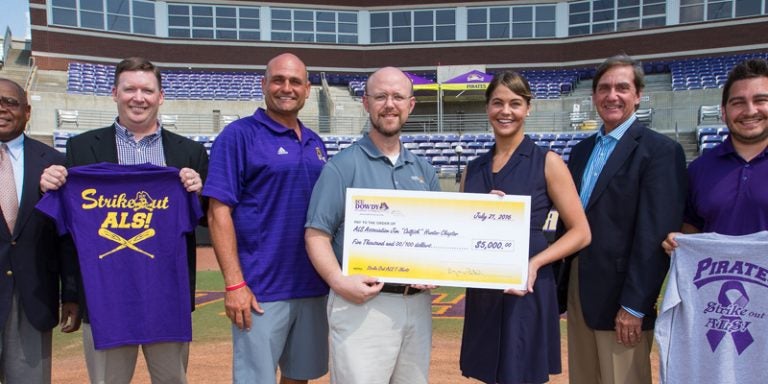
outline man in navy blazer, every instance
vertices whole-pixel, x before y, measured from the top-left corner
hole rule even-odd
[[[63,162],[63,155],[50,147],[23,134],[31,113],[25,91],[16,83],[7,79],[0,79],[0,151],[0,163],[7,161],[14,171],[0,188],[4,198],[14,199],[18,210],[14,221],[14,210],[1,203],[4,209],[0,213],[0,382],[8,384],[21,383],[51,383],[51,354],[52,330],[59,321],[60,285],[62,306],[61,314],[62,332],[73,332],[79,328],[77,297],[77,283],[78,269],[76,257],[70,239],[58,237],[53,221],[34,208],[41,196],[37,183],[45,167]]]
[[[598,67],[592,86],[593,90],[592,102],[603,122],[599,131],[573,147],[568,165],[579,192],[593,235],[591,244],[569,258],[561,283],[568,287],[567,306],[569,383],[615,383],[620,384],[651,383],[650,356],[658,295],[669,266],[669,259],[660,245],[667,233],[681,227],[686,190],[685,157],[681,146],[671,139],[648,128],[638,121],[635,115],[644,85],[642,66],[627,55],[618,55],[608,59]]]
[[[71,138],[67,144],[66,167],[78,166],[104,162],[124,164],[137,164],[148,162],[157,165],[180,168],[180,179],[187,191],[200,193],[208,166],[208,156],[203,145],[172,132],[161,126],[158,116],[159,108],[165,100],[160,69],[143,57],[131,57],[123,60],[117,65],[112,96],[117,105],[118,117],[111,126],[86,132]],[[104,350],[96,350],[92,342],[85,299],[81,296],[85,325],[83,330],[86,361],[91,382],[100,383],[130,382],[134,372],[138,350],[138,345],[116,347]],[[186,383],[186,372],[190,343],[154,343],[141,345],[152,381],[166,383]],[[47,168],[40,179],[40,188],[45,191],[60,188],[66,181],[67,172],[65,167],[56,166]],[[196,249],[194,232],[187,235],[187,256],[192,308],[194,308]]]

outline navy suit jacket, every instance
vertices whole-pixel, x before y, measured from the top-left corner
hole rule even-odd
[[[616,314],[622,305],[645,314],[642,329],[652,329],[656,316],[656,305],[662,283],[669,267],[669,258],[660,245],[669,232],[681,230],[687,183],[685,156],[680,144],[636,121],[617,144],[599,176],[585,210],[592,234],[592,244],[575,254],[579,257],[579,294],[586,324],[595,330],[614,330]],[[596,142],[594,135],[577,144],[572,150],[568,166],[578,190],[581,190],[583,173]],[[567,287],[569,262],[565,262],[566,270],[560,274],[560,287]]]
[[[20,302],[30,323],[39,331],[49,331],[59,322],[60,283],[62,288],[61,300],[65,302],[78,302],[77,282],[79,270],[71,238],[58,236],[54,222],[44,214],[34,209],[41,196],[39,187],[41,175],[44,169],[53,164],[63,164],[64,156],[53,148],[26,136],[23,143],[24,156],[24,169],[22,197],[20,202],[16,225],[12,234],[8,229],[4,218],[0,212],[0,327],[5,324],[10,311],[14,285]]]
[[[108,127],[88,131],[71,138],[67,141],[66,162],[67,167],[87,165],[102,162],[118,163],[118,159],[115,132],[115,124]],[[208,155],[203,145],[192,140],[174,133],[163,128],[161,135],[166,165],[181,169],[185,167],[193,169],[199,173],[204,183],[207,174],[208,166]],[[196,271],[196,241],[194,232],[187,235],[187,252],[192,307],[194,311],[194,302]],[[84,298],[80,298],[82,310],[87,319],[87,311]],[[200,222],[205,224],[205,218]]]

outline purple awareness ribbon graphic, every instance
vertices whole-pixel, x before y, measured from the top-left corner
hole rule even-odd
[[[723,284],[718,299],[720,305],[725,306],[736,305],[744,309],[749,301],[747,293],[741,282],[735,281],[728,281]],[[739,355],[754,341],[753,337],[748,330],[743,331],[731,331],[731,335]],[[712,329],[707,332],[706,336],[714,353],[719,344],[726,335],[727,331]],[[737,291],[741,295],[733,302],[728,298],[727,293],[733,290]],[[737,320],[741,320],[741,316],[721,316],[720,320],[729,322]]]

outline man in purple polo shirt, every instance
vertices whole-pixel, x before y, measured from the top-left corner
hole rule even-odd
[[[731,71],[723,89],[722,102],[722,117],[728,127],[729,136],[722,144],[693,161],[688,168],[689,190],[682,233],[712,232],[728,235],[746,235],[768,229],[768,124],[768,61],[761,59],[750,59],[737,64]],[[677,245],[674,239],[678,232],[670,233],[662,245],[669,254]]]
[[[302,383],[324,375],[328,368],[328,329],[325,311],[328,288],[312,266],[305,250],[303,226],[312,189],[326,161],[326,150],[320,137],[299,121],[298,114],[311,92],[306,67],[299,58],[291,54],[282,54],[269,61],[262,84],[265,94],[266,110],[260,108],[252,115],[229,124],[218,136],[211,150],[210,171],[202,194],[210,198],[209,225],[214,248],[226,284],[225,305],[227,317],[231,318],[234,349],[233,358],[234,383],[275,383],[278,363],[281,371],[281,384]]]
[[[765,309],[764,284],[760,271],[765,272],[765,233],[758,233],[768,229],[768,110],[768,62],[762,59],[750,59],[737,64],[730,72],[722,93],[722,117],[728,127],[729,136],[723,143],[696,159],[688,168],[689,190],[682,233],[703,233],[702,235],[676,237],[680,232],[670,233],[662,244],[668,254],[674,253],[669,279],[657,325],[656,337],[662,359],[661,376],[662,383],[675,383],[681,377],[695,377],[688,382],[707,383],[734,382],[743,383],[765,382],[753,373],[739,376],[743,372],[765,360],[761,314]],[[689,372],[708,372],[697,378]]]

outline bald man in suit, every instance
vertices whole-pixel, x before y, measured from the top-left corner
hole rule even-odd
[[[61,320],[63,332],[73,332],[79,328],[77,289],[78,265],[71,239],[58,237],[54,223],[48,217],[33,208],[41,197],[38,181],[44,169],[51,165],[64,163],[63,155],[46,145],[25,135],[24,131],[31,114],[26,93],[22,87],[9,79],[0,79],[0,173],[7,172],[6,176],[0,175],[1,211],[0,226],[0,382],[7,384],[51,383],[51,366],[52,330],[59,322],[59,305],[62,300]]]

